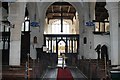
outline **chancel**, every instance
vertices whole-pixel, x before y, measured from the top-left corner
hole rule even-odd
[[[48,79],[61,80],[114,80],[120,80],[120,40],[120,11],[120,2],[116,0],[101,0],[103,1],[97,0],[73,0],[75,1],[67,0],[22,0],[2,0],[0,3],[0,79],[3,80],[44,80]]]

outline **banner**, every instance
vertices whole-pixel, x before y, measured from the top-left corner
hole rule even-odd
[[[94,22],[88,21],[89,22],[85,22],[85,26],[95,26]]]
[[[37,22],[32,22],[31,21],[30,26],[35,27],[40,27],[40,24]]]

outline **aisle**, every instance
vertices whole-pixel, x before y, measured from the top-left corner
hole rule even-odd
[[[87,78],[83,75],[85,74],[81,74],[83,73],[77,69],[79,68],[64,68],[66,69],[58,68],[48,68],[48,69],[44,75],[42,79],[43,80],[87,80]],[[66,79],[61,79],[61,78],[65,78]]]
[[[63,68],[65,69],[61,68],[58,68],[57,79],[55,80],[74,80],[69,68]]]
[[[48,68],[48,69],[44,75],[42,80],[56,80],[57,76],[57,73],[58,69],[56,68]]]

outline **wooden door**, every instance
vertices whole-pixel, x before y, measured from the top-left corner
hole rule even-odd
[[[21,62],[26,62],[27,60],[27,54],[30,53],[30,32],[29,31],[27,32],[22,32],[21,39]]]

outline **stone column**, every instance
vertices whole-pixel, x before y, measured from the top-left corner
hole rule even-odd
[[[45,22],[45,17],[42,17],[40,21],[40,34],[39,32],[40,39],[39,37],[40,44],[39,44],[41,48],[43,46],[44,42],[44,35],[43,37],[44,32]]]
[[[84,24],[83,26],[84,22],[83,24],[84,20],[83,17],[84,19],[83,14],[80,14],[79,12],[79,27],[80,25],[79,30],[79,58],[82,59],[80,58],[84,57],[84,50],[83,45],[84,47],[83,40],[83,28]]]
[[[37,55],[36,48],[39,48],[39,33],[40,35],[39,31],[40,33],[40,28],[38,27],[34,27],[30,26],[30,32],[31,30],[30,35],[30,57],[33,59],[37,59]],[[39,17],[38,16],[36,3],[29,3],[28,2],[27,7],[29,14],[30,22],[38,22]],[[37,43],[34,43],[33,39],[35,38],[33,37],[37,37]],[[36,19],[35,17],[36,15]],[[31,5],[32,5],[32,6],[31,7]]]
[[[87,2],[85,3],[84,4],[84,11],[83,9],[84,15],[84,19],[83,17],[84,21],[83,25],[84,23],[83,27],[84,25],[83,33],[83,38],[84,50],[83,48],[84,52],[84,56],[85,58],[89,58],[89,50],[88,46],[89,48],[88,42],[89,38],[88,40],[89,36],[88,31],[88,26],[85,25],[85,22],[91,21],[89,19],[89,12],[90,14],[89,9],[89,3]],[[85,36],[87,40],[86,44],[84,44],[84,40]]]
[[[40,28],[39,37],[40,35],[39,40],[39,44],[40,48],[43,46],[44,42],[44,35],[43,37],[44,32],[45,28],[44,30],[45,26],[45,17],[46,15],[45,14],[48,7],[48,5],[52,2],[48,3],[50,2],[42,2],[44,3],[39,3],[41,4],[37,3],[39,18],[40,24]],[[44,4],[45,4],[45,5],[44,6]],[[40,10],[39,11],[39,9],[40,9]]]
[[[119,59],[120,59],[119,56],[120,52],[119,49],[120,45],[118,44],[120,39],[119,38],[120,34],[119,36],[120,31],[119,33],[118,20],[118,3],[116,2],[107,2],[106,9],[108,10],[109,14],[110,28],[110,37],[111,51],[111,55],[108,56],[111,56],[111,63],[112,65],[116,65],[120,64]]]
[[[86,26],[85,23],[90,21],[91,22],[93,20],[91,16],[94,16],[92,14],[94,14],[94,12],[93,11],[91,11],[91,3],[87,2],[84,4],[84,9],[83,12],[84,12],[84,18],[83,19],[84,19],[84,23],[83,23],[84,25],[83,25],[84,27],[82,35],[83,34],[83,40],[84,40],[85,36],[87,40],[86,40],[87,41],[86,44],[83,43],[84,44],[84,49],[83,50],[84,50],[84,56],[85,56],[85,58],[89,59],[89,58],[94,58],[93,56],[96,56],[93,54],[94,51],[93,51],[94,49],[93,49],[94,44],[93,44],[94,43],[94,36],[92,32],[94,28],[94,26]],[[95,7],[92,7],[92,9]],[[84,41],[83,41],[84,42]],[[92,56],[92,57],[91,57]]]
[[[10,44],[10,50],[9,61],[9,65],[14,66],[20,66],[21,56],[21,30],[22,24],[24,20],[25,9],[26,3],[22,2],[17,2],[19,3],[10,3],[9,6],[9,15],[8,19],[11,23],[11,24],[15,26],[12,28],[11,29]]]

